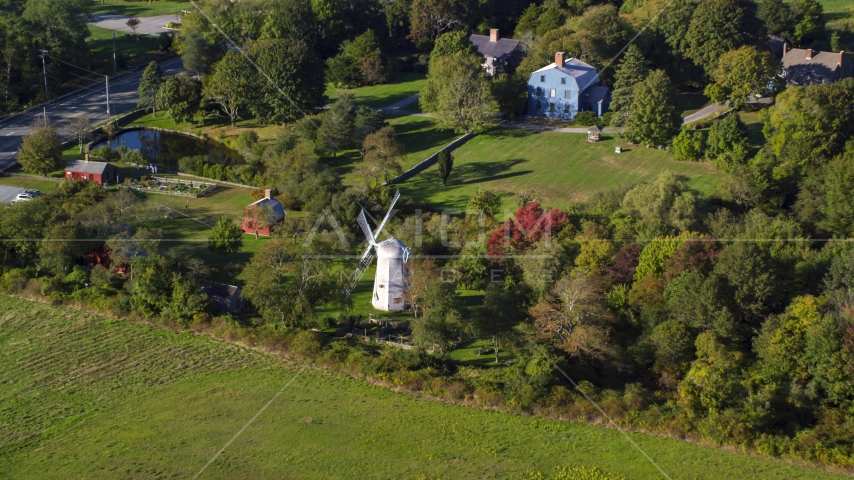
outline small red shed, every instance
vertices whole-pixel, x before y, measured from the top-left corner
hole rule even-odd
[[[267,189],[264,197],[244,208],[244,216],[242,220],[242,228],[245,233],[252,233],[258,235],[269,236],[271,233],[271,227],[286,216],[283,206],[280,201],[272,197],[272,191]]]
[[[92,181],[102,185],[108,183],[118,183],[118,171],[116,167],[108,163],[101,162],[81,161],[70,161],[65,169],[65,178],[69,180],[84,181]]]

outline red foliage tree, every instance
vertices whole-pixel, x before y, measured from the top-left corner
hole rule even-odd
[[[694,271],[708,273],[714,266],[720,253],[722,252],[723,248],[717,240],[710,238],[699,237],[690,239],[682,243],[671,258],[665,262],[665,278],[668,282],[683,273]]]
[[[562,210],[549,208],[544,211],[538,202],[534,202],[518,209],[515,214],[515,218],[507,219],[504,224],[491,234],[488,240],[488,251],[490,255],[504,255],[512,252],[521,253],[528,249],[535,243],[541,239],[559,232],[569,223],[569,218]]]
[[[629,285],[632,283],[635,271],[639,261],[639,256],[642,248],[637,242],[632,242],[622,246],[615,257],[612,265],[608,270],[615,283],[620,284],[625,284]]]

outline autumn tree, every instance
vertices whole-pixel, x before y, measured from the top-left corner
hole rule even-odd
[[[544,211],[538,202],[534,202],[517,209],[514,218],[507,219],[504,224],[491,234],[488,240],[489,255],[503,255],[511,252],[520,253],[526,250],[543,238],[548,238],[560,231],[569,223],[569,218],[562,210],[548,208]]]
[[[17,159],[25,171],[40,174],[44,176],[53,171],[63,168],[64,164],[62,157],[62,142],[53,126],[37,125],[31,125],[31,132],[24,136],[23,141],[18,151]]]
[[[363,158],[361,163],[357,165],[356,172],[362,179],[368,191],[379,189],[382,184],[403,173],[401,162],[405,154],[405,146],[397,139],[394,127],[388,126],[367,136],[362,145]]]
[[[453,0],[414,0],[409,8],[410,34],[410,38],[416,41],[434,41],[445,32],[455,28],[461,24],[459,9],[460,4]]]
[[[132,29],[134,36],[136,36],[136,31],[139,26],[142,22],[137,18],[131,18],[126,21],[126,25],[130,28]],[[137,39],[138,41],[138,36]]]
[[[609,329],[613,318],[601,302],[601,296],[593,287],[589,279],[566,277],[558,282],[554,287],[531,311],[538,334],[574,359],[588,359],[601,360],[613,354],[614,349],[609,338]]]
[[[87,138],[89,138],[94,129],[94,125],[89,117],[85,115],[81,115],[70,118],[61,124],[61,129],[64,134],[77,140],[80,154],[84,152],[84,144]]]
[[[711,75],[715,83],[710,83],[705,90],[705,94],[713,101],[720,104],[729,101],[732,108],[738,109],[748,102],[751,95],[758,96],[766,96],[777,91],[776,81],[781,69],[781,65],[770,51],[760,50],[752,46],[744,46],[738,49],[728,52],[721,56],[716,69]]]
[[[498,107],[491,93],[488,81],[481,72],[481,58],[475,55],[460,53],[452,56],[441,57],[435,64],[431,64],[427,83],[422,90],[420,103],[424,111],[433,113],[436,123],[443,128],[451,128],[462,133],[478,132],[495,124],[497,120]]]

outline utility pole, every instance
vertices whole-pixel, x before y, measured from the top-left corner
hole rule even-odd
[[[113,50],[113,64],[114,74],[118,73],[117,72],[117,63],[116,42],[116,35],[114,30],[112,34]]]
[[[110,108],[109,87],[109,76],[105,75],[106,89],[106,109],[108,117],[108,124],[110,120],[111,119],[110,112]]]
[[[48,52],[45,50],[39,50],[41,51],[41,55],[40,56],[43,61],[43,70],[45,90],[46,95],[46,99],[44,100],[48,100],[49,96],[48,91],[48,83],[46,71],[46,59]]]

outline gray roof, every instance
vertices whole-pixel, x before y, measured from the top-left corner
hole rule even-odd
[[[558,66],[553,63],[534,72],[534,74],[551,69],[555,69],[562,73],[575,78],[579,88],[583,91],[588,87],[599,83],[598,73],[594,67],[580,60],[571,58],[565,61],[563,66]]]
[[[840,52],[824,52],[813,49],[813,54],[811,59],[806,59],[807,49],[791,49],[783,56],[782,60],[783,68],[787,70],[787,76],[791,77],[804,76],[827,77],[827,80],[832,81],[844,78],[851,77],[854,70],[852,63],[844,53]],[[836,75],[837,67],[841,66],[841,70],[838,74],[838,78],[829,78]]]
[[[285,217],[286,214],[282,205],[280,201],[274,198],[263,198],[245,207],[248,208],[255,206],[263,208],[268,208],[272,213],[274,218],[270,220],[275,222]]]
[[[66,165],[65,171],[77,172],[95,174],[104,174],[109,164],[102,162],[91,162],[72,160]]]
[[[583,103],[595,104],[602,103],[608,95],[609,88],[604,86],[592,86],[585,90],[583,96]]]
[[[592,126],[588,128],[588,133],[601,133],[601,129],[597,128],[599,127],[595,125]]]
[[[495,42],[491,42],[489,36],[472,34],[470,40],[484,57],[503,58],[509,57],[518,46],[520,41],[502,38]]]
[[[200,292],[210,296],[227,298],[239,292],[239,287],[222,283],[210,281],[205,281],[200,288]]]

